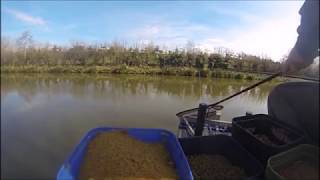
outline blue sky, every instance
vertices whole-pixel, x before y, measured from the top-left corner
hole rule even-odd
[[[298,12],[304,1],[197,1],[98,1],[1,1],[1,36],[18,37],[24,31],[29,30],[36,41],[66,45],[75,40],[91,43],[100,42],[125,41],[129,44],[137,42],[145,43],[152,42],[164,48],[184,47],[187,41],[193,41],[198,48],[211,51],[216,47],[226,47],[238,52],[244,52],[259,55],[266,55],[277,60],[287,53],[294,44],[297,36],[296,30],[299,24],[300,18]]]

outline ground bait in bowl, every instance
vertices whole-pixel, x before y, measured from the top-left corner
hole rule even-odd
[[[291,140],[289,137],[289,132],[284,129],[280,128],[272,127],[269,134],[264,132],[256,131],[258,130],[254,127],[249,127],[251,128],[246,128],[246,131],[264,143],[271,146],[276,145],[282,145],[287,144],[291,142]]]
[[[287,166],[282,168],[279,170],[279,174],[286,179],[291,180],[319,180],[319,167],[309,162],[300,160],[299,161],[295,161],[295,162]]]
[[[190,155],[188,156],[188,160],[192,170],[193,175],[195,179],[205,179],[224,180],[236,180],[245,178],[245,174],[244,170],[239,167],[233,165],[224,157],[220,155],[219,155],[197,154],[199,155]]]
[[[136,178],[145,179],[178,179],[174,164],[171,159],[169,154],[163,144],[159,143],[146,143],[130,136],[124,131],[114,131],[110,132],[99,133],[89,144],[82,165],[81,165],[79,178],[80,180],[115,179],[132,179]]]

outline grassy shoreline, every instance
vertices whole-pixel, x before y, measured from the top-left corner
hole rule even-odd
[[[135,67],[123,65],[119,66],[89,66],[59,65],[53,66],[25,65],[23,66],[1,66],[1,73],[91,73],[122,74],[134,74],[157,75],[166,75],[185,76],[204,77],[221,78],[236,79],[255,80],[259,80],[265,77],[264,75],[232,71],[219,69],[211,70],[205,69],[199,70],[195,68],[177,67],[166,67],[164,68],[145,66]]]

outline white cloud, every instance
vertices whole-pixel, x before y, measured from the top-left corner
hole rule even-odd
[[[12,9],[6,9],[5,11],[11,14],[17,18],[18,19],[24,22],[34,25],[45,25],[48,23],[45,20],[40,17],[35,17],[23,12]]]
[[[278,60],[285,54],[293,47],[297,37],[297,33],[296,30],[299,24],[299,17],[298,13],[297,16],[287,16],[269,19],[255,25],[244,28],[234,29],[225,32],[225,33],[222,37],[218,39],[214,37],[210,37],[199,42],[199,48],[212,49],[217,46],[223,46],[231,49],[237,52],[244,52],[257,55],[267,55],[273,59]]]
[[[258,55],[266,55],[277,61],[284,55],[289,52],[294,45],[298,34],[296,30],[300,23],[300,16],[298,13],[300,7],[303,3],[299,2],[295,4],[289,4],[283,9],[279,7],[275,9],[275,10],[271,16],[260,17],[258,23],[253,23],[246,27],[241,27],[228,30],[222,37],[223,40],[219,41],[218,44],[220,46],[224,46],[239,52],[243,51],[244,52],[253,54]],[[199,43],[203,46],[207,48],[212,49],[211,37]]]
[[[164,44],[169,47],[184,46],[188,40],[193,40],[198,48],[205,50],[214,50],[215,47],[225,47],[238,52],[243,52],[256,55],[266,55],[277,61],[284,55],[293,47],[297,37],[297,28],[300,22],[300,16],[298,12],[303,2],[269,2],[274,4],[273,12],[263,13],[260,16],[241,11],[242,10],[237,11],[224,9],[214,9],[214,11],[221,14],[236,17],[237,17],[248,22],[241,26],[234,26],[228,29],[216,29],[219,27],[212,27],[205,25],[182,22],[174,23],[170,20],[146,25],[128,33],[133,37],[145,41],[151,41],[157,44]]]
[[[197,25],[186,22],[173,23],[165,22],[158,22],[154,23],[148,24],[139,28],[134,29],[128,33],[131,38],[137,39],[143,42],[153,42],[167,47],[168,48],[182,47],[186,44],[188,40],[192,40],[197,35],[202,34],[207,34],[214,31],[206,26],[202,25]]]

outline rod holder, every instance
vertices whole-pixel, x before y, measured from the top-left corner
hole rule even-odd
[[[204,128],[204,124],[206,116],[206,112],[207,112],[208,105],[204,103],[200,103],[199,105],[197,117],[197,121],[195,131],[195,136],[202,136],[203,128]]]

